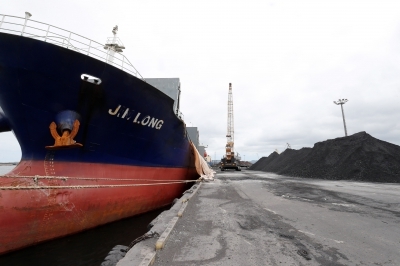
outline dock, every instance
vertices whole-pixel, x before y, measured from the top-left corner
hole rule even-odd
[[[231,171],[219,172],[214,181],[197,184],[180,198],[169,211],[162,212],[152,223],[151,234],[156,236],[143,240],[132,247],[122,260],[118,261],[117,266],[148,265],[376,265],[400,265],[400,241],[400,230],[398,226],[400,211],[400,185],[394,184],[320,180],[289,177],[257,171],[245,170],[239,172]]]

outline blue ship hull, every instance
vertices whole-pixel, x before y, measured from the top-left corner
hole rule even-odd
[[[59,113],[65,110],[72,110],[79,113],[81,125],[75,140],[84,146],[79,149],[71,149],[61,152],[62,160],[69,161],[122,164],[146,166],[179,167],[187,167],[192,164],[188,154],[190,145],[186,135],[185,125],[173,112],[173,100],[163,93],[145,82],[113,66],[77,52],[44,42],[18,36],[0,33],[0,64],[0,104],[21,147],[23,160],[43,160],[47,152],[44,147],[53,144],[54,140],[50,134],[49,126]],[[89,89],[83,92],[81,74],[88,74],[101,79],[101,93]],[[157,129],[145,123],[152,118],[163,121],[161,128]],[[127,115],[122,119],[124,108],[130,108],[131,119],[127,120]],[[111,115],[119,105],[119,113]],[[140,113],[136,123],[132,120]],[[146,116],[151,117],[142,122]]]

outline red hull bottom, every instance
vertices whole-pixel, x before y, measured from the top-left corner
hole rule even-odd
[[[179,197],[185,188],[185,182],[174,183],[170,180],[180,181],[197,179],[197,174],[195,168],[164,168],[95,164],[63,162],[51,162],[35,161],[23,161],[8,175],[13,177],[0,177],[0,187],[18,188],[16,190],[4,189],[0,190],[0,254],[48,240],[71,234],[114,221],[156,209],[171,203],[175,197]],[[35,175],[48,177],[35,179]]]

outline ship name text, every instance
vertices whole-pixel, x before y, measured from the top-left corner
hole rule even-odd
[[[113,116],[119,117],[123,119],[130,120],[132,117],[132,122],[135,123],[143,125],[141,126],[146,126],[160,130],[164,122],[163,120],[152,117],[148,115],[146,116],[142,116],[141,113],[127,107],[120,105],[119,105],[114,109],[116,110],[110,109],[109,109],[108,113]]]

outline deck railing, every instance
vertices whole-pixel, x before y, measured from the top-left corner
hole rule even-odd
[[[105,45],[87,38],[75,33],[44,23],[25,18],[0,14],[0,32],[3,32],[22,36],[39,40],[73,50],[107,63],[116,67],[128,73],[144,80],[144,79],[126,57],[120,53],[117,52],[113,53],[108,49],[104,49]],[[110,55],[112,58],[110,61]]]

